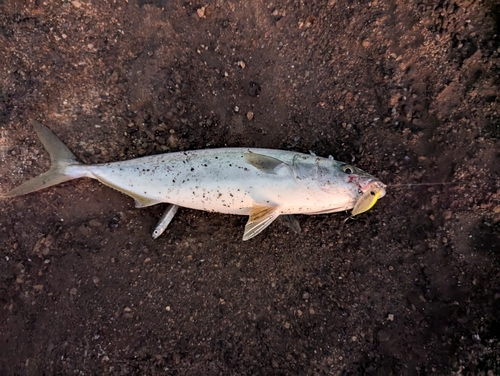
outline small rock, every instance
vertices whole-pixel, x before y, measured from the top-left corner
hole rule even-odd
[[[100,227],[102,226],[101,221],[100,223],[97,219],[94,219],[90,220],[88,224],[89,224],[90,227],[94,227],[95,228]]]
[[[178,138],[172,134],[171,134],[168,139],[168,145],[172,148],[177,148],[178,142]]]
[[[34,285],[33,288],[37,291],[41,291],[43,289],[44,285],[42,284],[37,284],[39,285]]]
[[[378,333],[378,338],[381,342],[385,342],[389,340],[391,336],[388,332],[384,330],[380,330]]]
[[[77,294],[77,290],[76,288],[72,288],[70,291],[70,295],[74,295],[73,296]]]
[[[254,113],[252,111],[248,111],[250,112],[247,112],[246,116],[248,120],[252,120],[254,117]]]
[[[205,9],[206,11],[206,6],[202,6],[202,7],[197,9],[197,14],[200,19],[202,19],[206,18]]]

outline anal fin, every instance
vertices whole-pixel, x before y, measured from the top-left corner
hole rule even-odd
[[[135,202],[135,208],[142,208],[154,205],[163,202],[163,201],[155,199],[140,195],[134,192],[130,191],[111,182],[98,175],[94,174],[93,177],[100,181],[103,184],[125,194],[133,198]]]
[[[252,207],[250,215],[244,231],[243,240],[244,241],[248,240],[254,237],[260,233],[272,223],[279,215],[278,206],[263,205],[254,203]]]

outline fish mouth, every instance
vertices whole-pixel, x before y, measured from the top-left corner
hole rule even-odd
[[[384,197],[386,194],[386,188],[387,186],[380,181],[381,180],[371,178],[373,179],[369,179],[365,180],[360,179],[357,181],[357,185],[360,190],[363,194],[369,191],[376,192],[380,192],[379,197],[380,198]]]

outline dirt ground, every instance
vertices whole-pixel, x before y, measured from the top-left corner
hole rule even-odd
[[[500,5],[496,1],[459,0],[357,1],[352,0],[224,1],[129,0],[17,1],[2,0],[0,6],[0,191],[5,192],[48,168],[50,160],[28,123],[33,118],[48,126],[86,163],[108,162],[173,151],[230,146],[264,147],[315,153],[353,163],[389,184],[388,193],[372,210],[344,223],[348,213],[297,217],[304,231],[295,234],[278,221],[249,242],[240,241],[247,218],[181,209],[167,231],[156,241],[150,235],[165,206],[136,209],[132,199],[89,179],[80,179],[19,198],[0,200],[0,375],[219,375],[240,374],[319,375],[328,374],[357,375],[500,374]],[[448,185],[390,186],[426,182],[461,182]]]

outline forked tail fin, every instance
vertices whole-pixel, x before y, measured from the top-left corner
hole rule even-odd
[[[36,191],[73,179],[83,176],[83,173],[77,173],[77,169],[72,169],[71,173],[68,167],[82,165],[82,163],[78,161],[76,157],[52,131],[37,121],[30,121],[43,145],[50,155],[51,161],[51,166],[49,170],[42,174],[28,181],[4,194],[0,194],[0,197],[12,197],[24,195]]]

